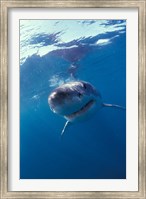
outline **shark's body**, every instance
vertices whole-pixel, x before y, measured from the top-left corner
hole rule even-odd
[[[98,110],[103,107],[116,107],[121,109],[125,109],[125,108],[118,105],[110,104],[106,104],[102,102],[102,99],[100,94],[90,83],[82,81],[74,81],[62,85],[57,88],[49,95],[48,100],[49,105],[51,110],[55,113],[64,117],[67,121],[62,131],[62,135],[63,134],[68,123],[71,123],[87,119],[88,118]]]

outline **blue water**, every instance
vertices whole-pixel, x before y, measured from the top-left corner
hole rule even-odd
[[[79,80],[83,80],[91,83],[99,90],[105,103],[112,103],[124,106],[126,107],[126,21],[122,20],[21,20],[20,23],[20,178],[23,179],[122,179],[126,178],[126,111],[114,108],[101,108],[95,115],[85,122],[77,123],[70,126],[62,137],[60,135],[66,120],[50,111],[48,103],[48,96],[53,89],[64,83],[72,80],[72,74]],[[72,65],[76,66],[72,71]]]

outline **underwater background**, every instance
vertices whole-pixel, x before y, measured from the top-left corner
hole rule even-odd
[[[68,128],[62,137],[61,132],[65,123],[65,119],[53,113],[50,109],[48,103],[48,97],[52,90],[63,83],[71,81],[75,79],[87,81],[94,85],[101,94],[103,102],[117,104],[126,107],[126,20],[20,20],[20,179],[126,179],[126,111],[114,108],[102,108],[92,117],[88,120],[80,123],[75,123]]]

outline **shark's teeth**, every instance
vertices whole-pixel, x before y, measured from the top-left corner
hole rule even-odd
[[[82,108],[75,112],[71,114],[67,115],[65,115],[65,119],[66,118],[70,120],[76,117],[81,115],[82,114],[83,114],[90,109],[95,102],[95,100],[90,100],[89,102],[85,104]]]

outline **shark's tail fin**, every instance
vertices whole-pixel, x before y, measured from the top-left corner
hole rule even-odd
[[[126,108],[122,106],[114,104],[109,104],[103,103],[103,107],[109,107],[118,108],[124,110],[126,110]]]

